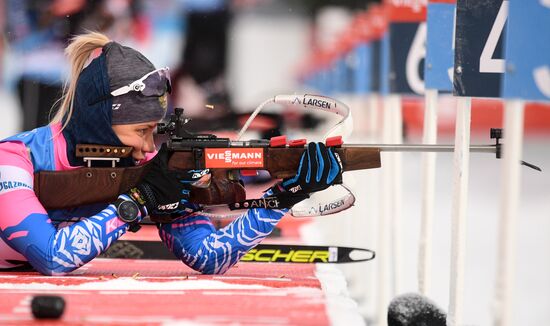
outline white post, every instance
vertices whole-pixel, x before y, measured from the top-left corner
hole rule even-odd
[[[521,167],[519,163],[521,159],[524,115],[524,103],[520,100],[510,100],[505,103],[504,120],[504,126],[506,146],[503,152],[503,167],[502,174],[503,186],[502,191],[501,216],[498,249],[496,276],[495,301],[496,309],[494,319],[494,326],[505,326],[512,325],[513,297],[516,256],[516,223],[519,200],[519,194],[521,178]]]
[[[391,228],[392,256],[393,284],[392,298],[401,293],[403,274],[402,242],[401,225],[402,199],[402,153],[392,153],[392,161],[391,180],[392,184],[391,189],[391,197],[392,199],[390,220],[392,224]],[[390,95],[392,117],[391,136],[391,143],[396,144],[403,144],[403,129],[402,104],[400,95]]]
[[[367,106],[368,110],[367,131],[369,136],[374,138],[374,139],[378,140],[380,133],[380,123],[381,123],[379,114],[380,110],[379,103],[379,98],[378,94],[370,93],[367,99],[368,103]]]
[[[390,262],[391,264],[390,256],[391,252],[389,223],[392,209],[391,209],[393,200],[392,195],[391,179],[392,167],[392,153],[382,153],[382,163],[380,183],[380,194],[381,202],[378,227],[378,234],[377,267],[378,286],[377,293],[378,294],[377,321],[376,326],[383,326],[387,324],[387,309],[390,299]],[[387,96],[383,98],[383,120],[382,139],[384,143],[390,142],[392,138],[391,128],[392,104],[391,96]]]
[[[376,242],[378,237],[378,226],[381,208],[379,204],[381,198],[379,184],[380,186],[380,173],[376,171],[368,172],[367,184],[363,186],[368,195],[364,203],[368,206],[359,213],[365,222],[366,231],[361,232],[358,228],[356,232],[361,234],[362,238],[361,243],[368,248],[377,246]],[[376,311],[376,298],[372,297],[373,292],[377,287],[377,276],[372,264],[360,264],[363,265],[361,276],[366,278],[361,289],[362,304],[362,310],[367,318],[372,318]],[[367,106],[368,110],[367,119],[367,142],[382,143],[380,131],[382,130],[380,114],[382,112],[378,94],[372,93],[367,96]]]
[[[376,212],[371,197],[377,194],[378,184],[372,179],[379,172],[371,173],[368,171],[357,171],[357,180],[353,180],[358,194],[366,196],[366,199],[355,203],[356,208],[352,210],[353,216],[350,226],[352,234],[353,244],[360,247],[366,247],[367,243],[376,237],[375,223],[371,223],[375,220]],[[356,99],[355,108],[352,112],[362,111],[358,120],[358,115],[354,113],[354,124],[355,122],[353,141],[361,143],[377,143],[374,133],[370,130],[372,113],[377,108],[371,107],[370,94],[368,95],[358,95]],[[370,269],[372,265],[362,264],[357,264],[354,269],[353,282],[353,286],[350,290],[351,295],[355,290],[360,297],[367,295],[365,294],[373,288],[369,286],[366,275],[373,275],[364,270]]]
[[[466,220],[466,215],[469,174],[469,158],[471,111],[471,98],[465,97],[457,97],[457,111],[455,136],[454,167],[453,202],[451,228],[451,263],[449,305],[447,320],[447,326],[456,326],[462,324],[462,313],[464,281],[465,242]]]
[[[428,297],[431,284],[432,232],[434,200],[436,153],[422,153],[422,174],[423,178],[422,187],[422,198],[421,225],[419,242],[418,273],[418,286],[419,292]],[[438,91],[434,89],[427,89],[425,92],[425,105],[423,135],[423,144],[437,144],[437,119]]]
[[[372,177],[366,175],[369,171],[358,171],[352,178],[346,178],[346,184],[358,198],[368,198],[364,200],[357,200],[354,208],[342,213],[342,217],[347,221],[345,225],[348,235],[341,243],[347,243],[356,247],[373,247],[372,243],[368,245],[376,231],[371,228],[372,223],[368,224],[376,217],[370,199],[373,193],[377,191],[377,184],[374,183]],[[372,291],[373,287],[369,287],[368,280],[372,274],[372,264],[350,264],[347,269],[342,268],[344,275],[348,276],[349,291],[351,296],[357,299],[358,303],[361,307],[366,307],[368,301],[373,301],[373,298],[368,295],[373,293]],[[354,94],[350,99],[350,105],[353,116],[354,127],[351,142],[365,143],[374,142],[370,137],[368,127],[371,124],[369,120],[370,112],[374,109],[369,107],[369,95],[365,94]]]

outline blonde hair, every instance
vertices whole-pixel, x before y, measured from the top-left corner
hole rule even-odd
[[[65,83],[63,89],[63,94],[57,103],[61,102],[59,109],[51,120],[50,124],[62,122],[65,117],[66,119],[62,127],[64,129],[72,116],[75,92],[78,78],[85,65],[87,64],[93,52],[97,49],[102,47],[112,41],[105,35],[98,32],[89,32],[85,34],[78,35],[72,38],[70,43],[65,50],[65,53],[69,60],[70,66],[70,74],[69,78]]]

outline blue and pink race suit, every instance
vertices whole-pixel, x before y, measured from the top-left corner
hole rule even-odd
[[[129,225],[118,218],[113,204],[92,205],[68,210],[47,210],[42,206],[33,190],[33,173],[41,171],[62,171],[79,168],[69,164],[67,152],[67,142],[57,123],[13,136],[0,142],[0,269],[12,269],[30,264],[37,271],[46,275],[62,275],[70,272],[89,262],[103,252],[115,241],[128,231]],[[161,238],[175,255],[190,267],[203,273],[224,273],[248,251],[270,234],[274,227],[284,214],[284,210],[250,209],[224,228],[216,230],[209,218],[197,212],[169,223],[160,225],[159,232]]]

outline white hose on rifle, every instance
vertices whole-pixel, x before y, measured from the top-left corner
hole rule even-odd
[[[353,126],[353,119],[349,107],[343,103],[335,99],[329,97],[317,95],[303,94],[301,95],[278,95],[263,102],[255,109],[238,134],[237,139],[238,141],[249,127],[254,119],[267,104],[271,103],[301,107],[308,109],[320,110],[338,115],[343,118],[333,126],[325,136],[327,138],[336,135],[339,131],[344,138],[351,134]]]

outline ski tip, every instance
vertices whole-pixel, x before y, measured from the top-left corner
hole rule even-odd
[[[348,254],[349,260],[345,260],[342,262],[358,262],[369,261],[374,259],[376,255],[375,251],[369,249],[361,248],[345,248],[348,250]]]

